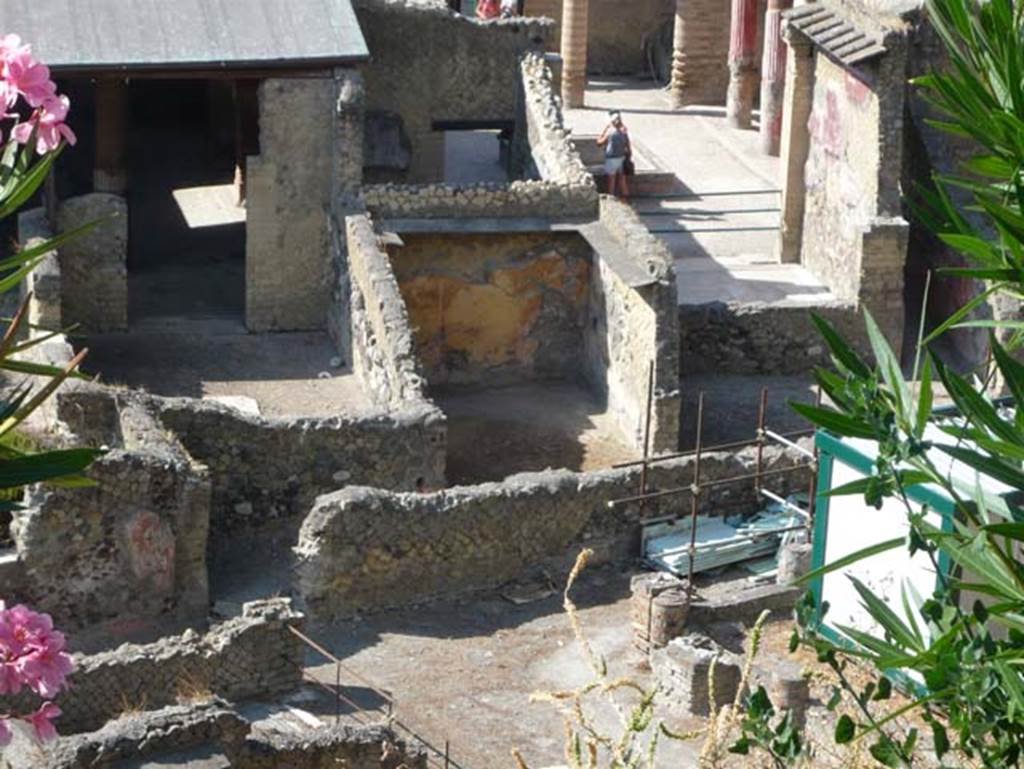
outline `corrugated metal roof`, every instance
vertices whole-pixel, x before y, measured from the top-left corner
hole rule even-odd
[[[274,68],[354,62],[368,58],[368,51],[350,0],[0,0],[0,31],[17,34],[33,46],[34,53],[55,70],[127,70],[237,68]]]
[[[853,23],[845,18],[836,10],[818,3],[812,3],[783,12],[783,15],[790,27],[798,30],[820,48],[843,64],[850,67],[886,53],[886,49],[880,37],[860,29]]]

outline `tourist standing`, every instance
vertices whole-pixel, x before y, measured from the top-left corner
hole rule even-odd
[[[608,181],[608,190],[609,194],[628,198],[629,192],[625,166],[631,155],[631,146],[628,131],[622,120],[621,114],[617,111],[609,111],[610,121],[596,142],[605,149],[605,159],[604,168]]]

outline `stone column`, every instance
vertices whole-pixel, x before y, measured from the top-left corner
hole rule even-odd
[[[780,142],[781,150],[781,214],[780,233],[776,248],[776,257],[781,262],[799,262],[801,258],[802,239],[806,192],[805,170],[810,144],[810,137],[808,124],[812,109],[814,86],[814,52],[810,42],[799,33],[795,33],[784,27],[784,39],[788,45]]]
[[[759,129],[762,149],[768,155],[778,156],[782,124],[783,104],[787,52],[781,36],[782,12],[792,6],[792,0],[768,0],[764,26],[764,43],[761,72],[760,107],[761,112]]]
[[[689,0],[676,0],[675,7],[673,54],[670,93],[670,99],[672,107],[678,109],[689,103],[687,96],[687,60],[688,48],[687,41],[689,26],[696,21],[688,12],[696,4]]]
[[[127,87],[122,79],[104,78],[95,82],[96,153],[93,180],[94,191],[122,195],[127,191],[127,160],[126,145],[127,123]]]
[[[587,62],[589,11],[589,0],[564,0],[561,35],[561,52],[563,60],[562,93],[563,105],[567,108],[583,107],[587,78],[586,72]]]
[[[739,128],[749,128],[758,79],[757,64],[758,0],[732,0],[730,47],[729,55],[730,80],[727,95],[727,118],[730,125]]]

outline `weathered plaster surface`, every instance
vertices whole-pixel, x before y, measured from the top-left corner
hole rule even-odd
[[[420,357],[431,384],[496,384],[536,378],[575,378],[581,366],[580,352],[590,266],[590,248],[575,234],[539,233],[535,234],[405,236],[403,246],[392,249],[392,263],[408,309]]]

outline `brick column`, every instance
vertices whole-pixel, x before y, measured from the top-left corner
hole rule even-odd
[[[762,149],[766,154],[775,156],[779,154],[779,145],[782,126],[783,104],[787,51],[781,36],[782,12],[792,6],[792,0],[768,0],[764,26],[764,43],[761,72],[760,107],[761,112],[759,129]]]
[[[749,128],[751,124],[751,114],[758,83],[757,62],[758,0],[732,0],[730,47],[729,54],[730,79],[727,97],[727,120],[732,127]]]
[[[589,0],[564,0],[561,36],[561,52],[563,60],[562,99],[565,108],[577,108],[583,106],[587,78],[586,74],[587,60],[589,13]]]
[[[784,25],[783,35],[788,47],[786,65],[780,145],[781,149],[781,171],[782,207],[780,233],[776,248],[776,256],[780,262],[801,262],[801,253],[806,190],[805,179],[805,167],[808,156],[810,140],[808,124],[812,108],[814,87],[814,51],[808,40],[798,33],[792,33]]]
[[[672,108],[681,108],[693,100],[688,99],[687,78],[687,57],[689,53],[690,34],[691,28],[698,20],[693,13],[695,3],[690,0],[676,0],[675,9],[673,55],[670,95]]]
[[[127,88],[122,79],[104,78],[96,81],[95,87],[96,151],[93,178],[94,191],[121,195],[127,191],[127,161],[126,154],[127,110]]]

